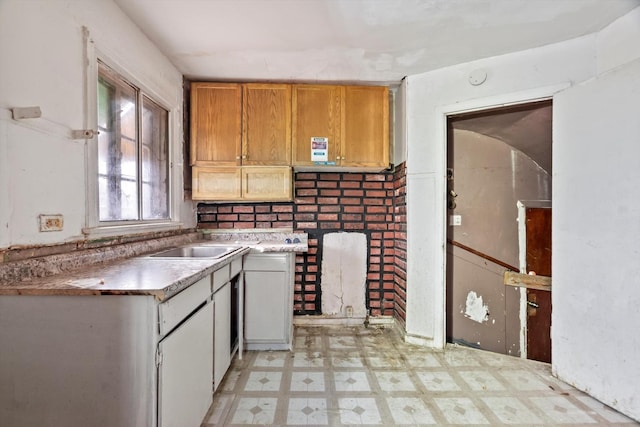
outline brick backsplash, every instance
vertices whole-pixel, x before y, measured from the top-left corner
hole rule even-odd
[[[406,284],[406,216],[404,163],[393,171],[378,173],[345,173],[299,172],[294,175],[294,202],[225,204],[202,203],[198,204],[198,229],[291,228],[296,231],[309,233],[309,252],[296,255],[294,298],[294,314],[321,314],[321,277],[322,243],[324,234],[339,231],[365,233],[368,243],[368,263],[366,304],[372,316],[393,315],[404,323]]]
[[[406,201],[406,163],[402,163],[395,168],[394,175],[394,233],[395,237],[394,246],[394,315],[396,319],[404,325],[406,320],[406,288],[407,244]]]

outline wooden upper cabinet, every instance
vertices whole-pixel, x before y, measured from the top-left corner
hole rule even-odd
[[[381,171],[389,166],[389,88],[377,86],[354,86],[290,84],[232,83],[197,82],[191,84],[191,127],[190,150],[192,170],[192,199],[197,200],[291,200],[292,165],[300,168],[354,170]],[[320,138],[327,142],[326,159],[318,155],[323,150],[315,149],[318,158],[312,159],[312,138]]]
[[[277,201],[288,201],[292,200],[292,169],[288,166],[276,166],[272,167],[254,166],[243,166],[241,171],[242,175],[242,199],[247,200],[260,201],[264,200]]]
[[[267,166],[200,167],[194,166],[192,170],[193,183],[192,188],[192,200],[215,201],[292,201],[292,168],[288,166]]]
[[[360,86],[345,86],[344,91],[343,112],[342,143],[340,156],[341,166],[364,167],[376,167],[387,168],[389,164],[389,97],[388,88],[384,87]]]
[[[292,141],[292,163],[299,166],[314,165],[311,159],[311,137],[328,137],[328,162],[337,162],[339,150],[341,133],[341,108],[342,88],[338,86],[318,85],[294,85],[292,99],[293,108]]]
[[[243,84],[243,92],[242,111],[243,115],[242,126],[242,165],[248,165],[286,166],[291,164],[291,85],[285,84]]]
[[[194,166],[192,169],[192,200],[242,200],[241,184],[242,178],[241,167],[202,167]]]
[[[190,145],[191,165],[198,166],[232,166],[239,165],[241,160],[241,110],[242,88],[241,84],[225,83],[203,83],[191,83],[191,126]]]
[[[300,167],[317,167],[321,169],[323,164],[343,168],[366,168],[370,170],[381,170],[389,167],[389,97],[388,88],[377,86],[343,86],[295,85],[293,91],[293,136],[292,140],[293,154],[292,165]],[[313,137],[328,137],[328,154],[326,163],[311,161],[311,141]]]

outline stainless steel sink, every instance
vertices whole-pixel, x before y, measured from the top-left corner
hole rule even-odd
[[[155,254],[151,255],[152,257],[181,258],[219,258],[232,253],[240,249],[238,246],[188,246],[186,247],[180,247],[171,249]]]

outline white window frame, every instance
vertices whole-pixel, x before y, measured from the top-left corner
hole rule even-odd
[[[98,108],[97,101],[98,73],[98,61],[100,61],[117,73],[168,112],[168,160],[169,164],[168,201],[169,219],[129,221],[111,221],[107,222],[99,220],[98,179],[98,142],[97,135],[85,141],[85,155],[86,205],[85,226],[82,230],[86,236],[95,237],[102,237],[168,231],[182,229],[183,225],[179,218],[180,212],[179,197],[182,193],[181,188],[182,179],[176,174],[175,160],[181,158],[180,144],[181,138],[179,133],[181,117],[180,110],[167,99],[143,81],[139,80],[122,62],[115,59],[115,55],[110,55],[98,49],[85,27],[84,34],[86,61],[85,82],[86,80],[84,129],[97,130]]]

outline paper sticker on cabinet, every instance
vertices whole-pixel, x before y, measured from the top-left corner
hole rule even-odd
[[[328,137],[311,137],[311,161],[318,162],[324,162],[328,161]]]

